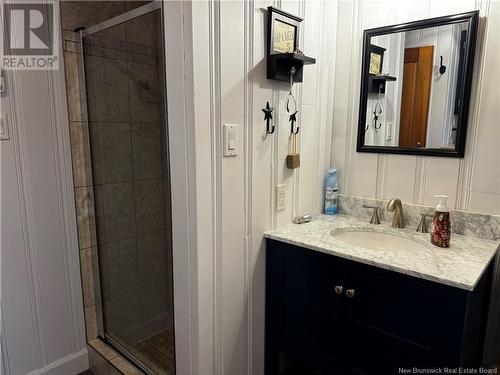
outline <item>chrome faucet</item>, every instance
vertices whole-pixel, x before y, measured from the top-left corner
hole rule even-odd
[[[400,199],[394,198],[389,201],[387,206],[387,210],[391,212],[394,212],[392,224],[392,227],[399,228],[403,228],[405,227],[403,214],[402,203]]]

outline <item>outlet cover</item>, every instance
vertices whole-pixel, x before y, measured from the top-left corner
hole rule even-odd
[[[387,122],[386,125],[386,141],[390,141],[392,140],[393,126],[393,122]]]
[[[287,185],[285,184],[281,184],[283,185],[277,185],[276,188],[276,207],[277,211],[282,211],[286,209],[286,189]]]

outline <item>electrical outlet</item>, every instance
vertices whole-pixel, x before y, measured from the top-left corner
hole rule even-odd
[[[283,185],[277,185],[276,188],[276,205],[277,211],[281,211],[286,209],[286,184],[281,184]]]

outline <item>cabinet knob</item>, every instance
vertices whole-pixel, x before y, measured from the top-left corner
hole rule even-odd
[[[344,290],[343,286],[335,286],[334,291],[335,289],[335,293],[338,295],[341,295],[343,292],[343,288]]]
[[[354,298],[356,293],[355,294],[355,290],[353,289],[348,289],[346,292],[346,296],[349,298]]]

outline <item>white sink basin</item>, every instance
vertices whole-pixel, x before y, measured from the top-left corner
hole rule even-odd
[[[395,234],[384,233],[368,231],[361,231],[332,231],[331,235],[336,239],[351,245],[368,249],[387,251],[420,251],[427,250],[426,246],[418,242],[408,238],[399,236]]]

